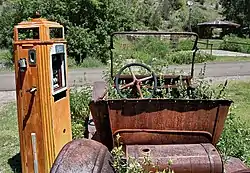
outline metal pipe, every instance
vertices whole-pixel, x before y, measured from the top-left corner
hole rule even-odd
[[[34,164],[34,173],[38,173],[38,162],[37,158],[36,143],[36,134],[35,133],[31,133],[32,145],[33,154]]]

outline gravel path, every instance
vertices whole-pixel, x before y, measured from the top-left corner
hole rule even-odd
[[[1,91],[0,94],[0,105],[8,103],[14,101],[16,101],[16,92],[14,91]]]
[[[250,54],[244,53],[236,52],[221,50],[212,50],[212,54],[216,56],[225,56],[240,57],[250,57]],[[210,54],[211,52],[211,50],[200,50],[203,52]]]

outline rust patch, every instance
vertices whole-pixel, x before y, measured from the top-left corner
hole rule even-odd
[[[150,157],[153,164],[157,166],[159,171],[166,169],[170,166],[168,164],[171,159],[172,164],[171,169],[176,173],[223,173],[223,164],[219,154],[215,147],[211,144],[187,144],[185,145],[130,145],[126,146],[126,157],[130,156],[142,161],[144,156],[146,155]],[[145,169],[152,171],[156,171],[156,169],[151,166],[145,166]]]

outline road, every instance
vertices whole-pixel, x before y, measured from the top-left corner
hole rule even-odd
[[[239,61],[241,62],[236,62],[208,63],[206,65],[206,71],[205,75],[207,78],[218,79],[222,79],[229,78],[234,79],[238,78],[242,79],[249,78],[250,80],[250,62],[248,61],[249,62]],[[69,78],[68,76],[69,85],[71,86],[75,84],[78,85],[83,85],[87,83],[93,83],[94,81],[98,81],[103,80],[102,78],[104,69],[78,69],[74,70],[69,70]],[[0,91],[14,91],[15,89],[15,77],[13,72],[6,72],[4,73],[0,73]],[[178,66],[171,66],[168,68],[179,70],[183,69],[183,71],[188,72],[190,72],[190,65],[180,65]],[[195,76],[199,75],[200,69],[204,67],[204,64],[196,64],[195,67]]]

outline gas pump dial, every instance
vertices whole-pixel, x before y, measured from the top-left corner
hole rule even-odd
[[[67,89],[66,84],[66,63],[65,65],[66,58],[65,45],[63,44],[54,44],[51,49],[51,78],[52,94],[55,95],[58,93],[59,93],[66,90]]]

